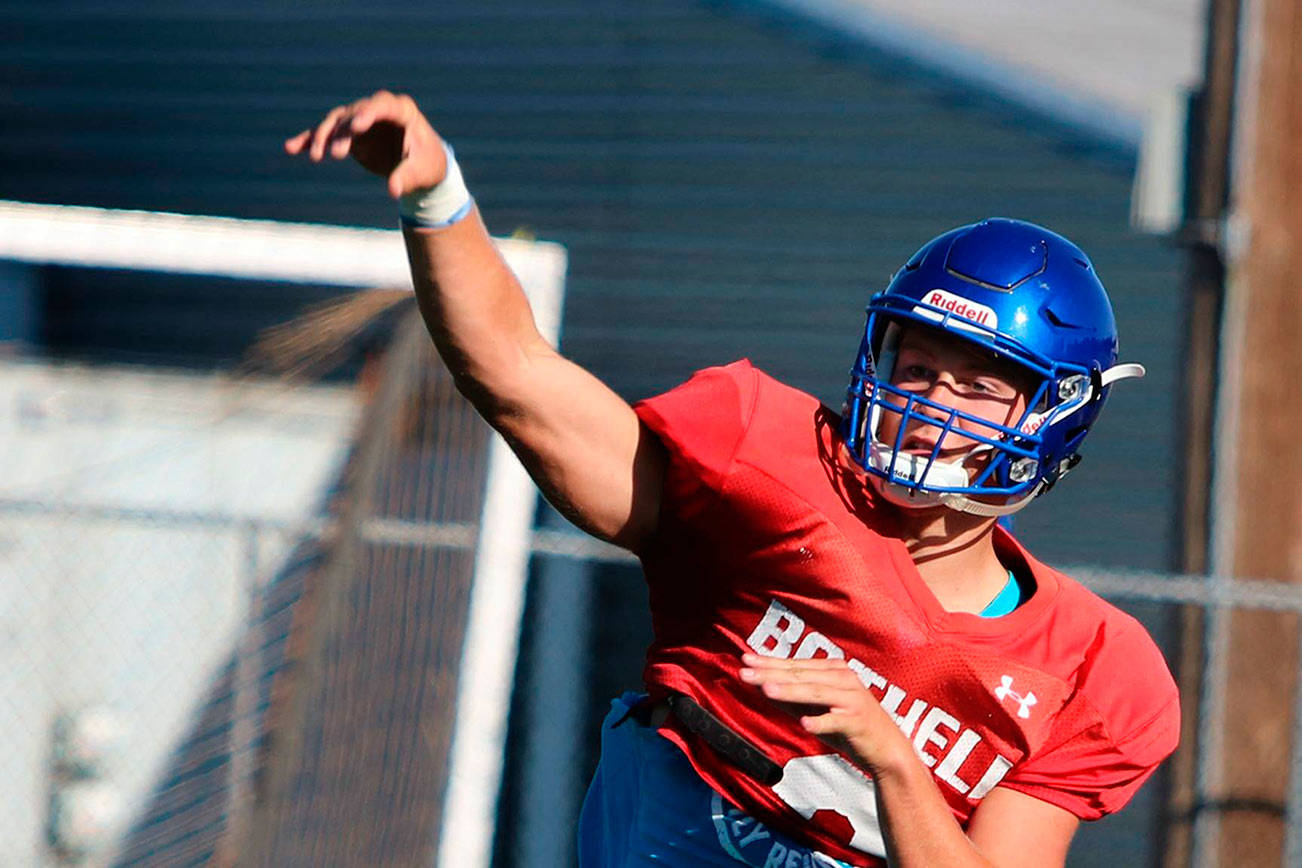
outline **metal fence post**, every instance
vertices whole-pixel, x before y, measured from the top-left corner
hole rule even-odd
[[[241,850],[240,845],[256,795],[254,781],[258,770],[256,753],[259,727],[256,713],[261,671],[261,618],[263,579],[259,551],[263,530],[255,519],[240,522],[236,529],[242,555],[239,587],[242,591],[245,615],[242,628],[234,643],[234,664],[232,691],[232,724],[229,738],[230,764],[227,798],[227,829],[214,861],[217,865],[228,866],[237,864]]]
[[[1192,856],[1192,864],[1198,868],[1216,865],[1220,825],[1220,795],[1223,752],[1223,708],[1228,669],[1229,619],[1229,578],[1213,575],[1208,577],[1209,598],[1206,603],[1204,668],[1200,688],[1198,720],[1198,744],[1200,748],[1195,777],[1195,811]]]
[[[1284,859],[1285,866],[1302,865],[1302,674],[1295,680],[1292,710],[1292,722],[1289,771],[1289,787],[1286,805]],[[1298,630],[1298,660],[1302,660],[1302,624]]]

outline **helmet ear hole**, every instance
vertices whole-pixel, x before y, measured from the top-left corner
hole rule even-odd
[[[1077,426],[1067,430],[1064,434],[1063,442],[1066,447],[1073,454],[1089,429],[1088,426]],[[1076,459],[1079,460],[1079,455]]]

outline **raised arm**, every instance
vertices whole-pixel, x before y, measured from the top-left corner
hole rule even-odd
[[[476,208],[441,228],[403,227],[418,303],[433,340],[461,390],[483,416],[509,442],[547,498],[576,525],[599,537],[635,551],[655,531],[665,459],[664,447],[639,422],[631,406],[587,371],[563,357],[539,333],[523,289],[494,246]],[[285,141],[286,151],[315,160],[354,158],[369,171],[387,179],[389,194],[395,198],[436,187],[447,176],[448,164],[441,139],[410,97],[381,91],[349,105],[336,107],[316,126]]]

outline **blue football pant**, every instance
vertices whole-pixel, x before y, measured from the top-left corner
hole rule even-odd
[[[631,692],[612,702],[612,708],[602,726],[602,756],[583,805],[579,826],[579,868],[697,868],[703,866],[770,868],[850,868],[769,828],[734,808],[700,778],[677,746],[629,716],[629,710],[642,697]]]

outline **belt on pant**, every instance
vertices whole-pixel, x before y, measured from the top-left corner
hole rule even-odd
[[[782,769],[747,739],[735,731],[690,697],[672,692],[659,699],[648,699],[632,709],[630,713],[643,726],[658,726],[665,722],[671,714],[689,730],[744,773],[767,786],[775,786],[783,777]]]

